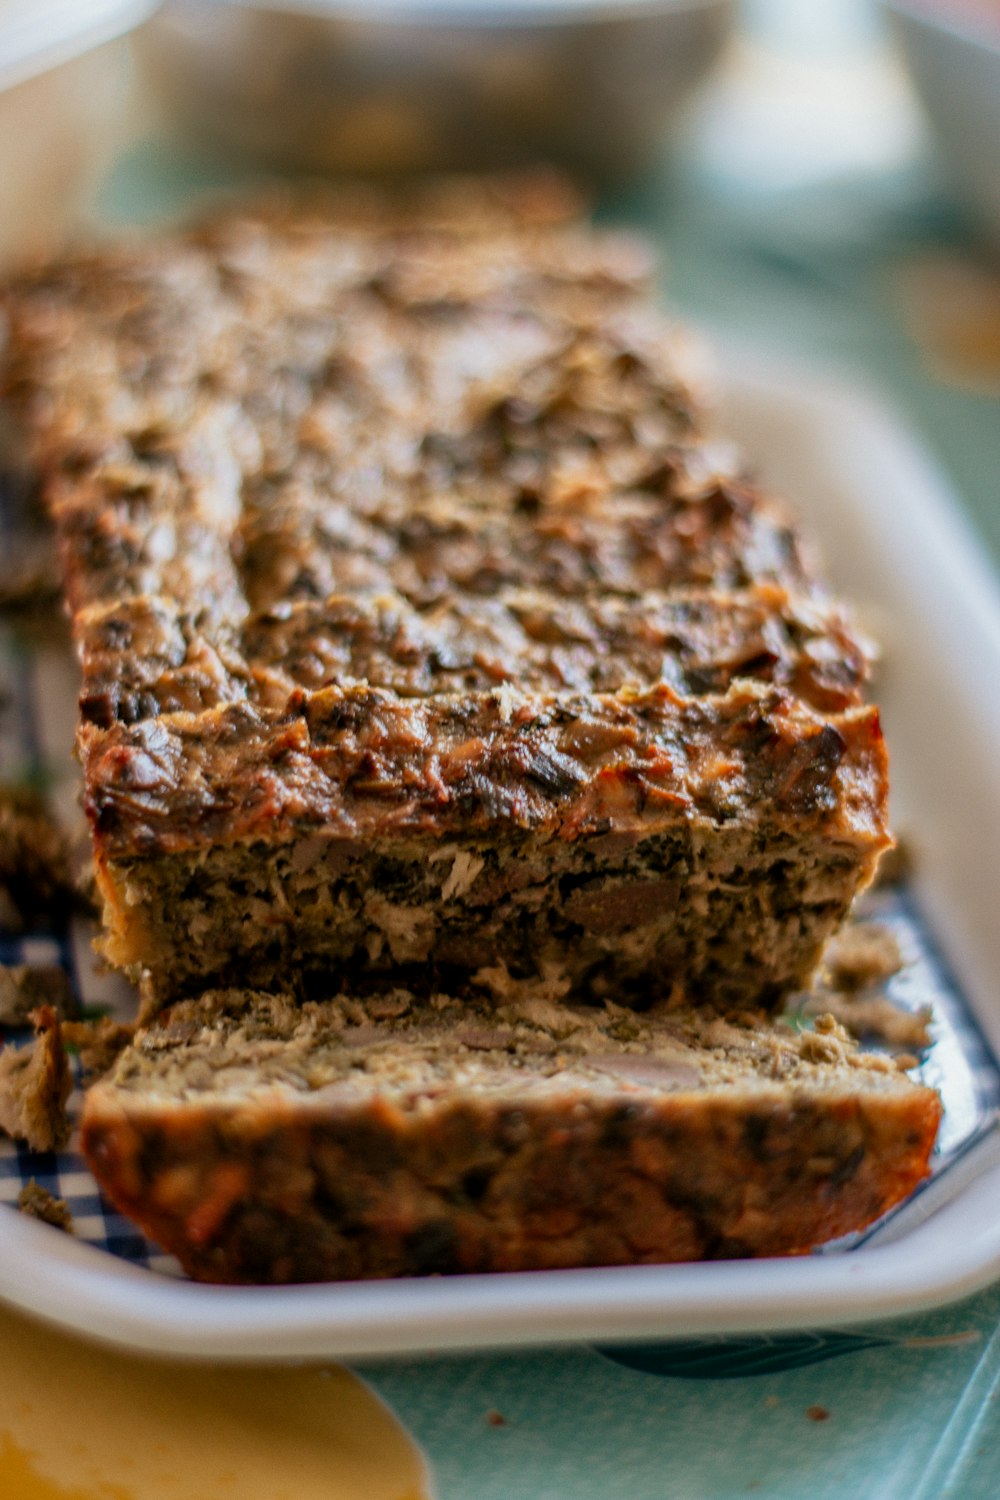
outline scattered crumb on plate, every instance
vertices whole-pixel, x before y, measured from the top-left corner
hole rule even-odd
[[[20,1047],[6,1046],[0,1054],[0,1129],[15,1139],[24,1141],[35,1151],[50,1151],[64,1145],[69,1135],[69,1123],[66,1107],[72,1088],[72,1078],[62,1039],[59,1022],[53,1007],[43,1006],[31,1014],[36,1036],[31,1043]]]
[[[73,1232],[72,1214],[65,1200],[55,1196],[31,1178],[21,1190],[17,1200],[20,1211],[28,1216],[39,1220],[69,1233]]]

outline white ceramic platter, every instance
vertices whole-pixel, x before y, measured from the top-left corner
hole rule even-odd
[[[64,1327],[126,1347],[210,1359],[282,1359],[374,1356],[596,1340],[622,1341],[855,1323],[928,1308],[961,1297],[1000,1275],[1000,1137],[991,1132],[901,1212],[854,1250],[797,1259],[477,1276],[355,1284],[249,1289],[198,1286],[127,1261],[15,1213],[0,1211],[0,1298]],[[792,498],[840,589],[861,604],[886,650],[879,691],[894,766],[894,822],[916,851],[915,895],[924,918],[993,1050],[1000,1054],[1000,896],[995,868],[1000,849],[1000,592],[942,477],[914,439],[870,396],[797,370],[736,360],[731,365],[721,422],[752,456],[769,484]]]

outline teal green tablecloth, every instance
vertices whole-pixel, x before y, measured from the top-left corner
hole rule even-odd
[[[716,1346],[712,1378],[692,1378],[690,1347],[665,1345],[646,1353],[652,1372],[624,1368],[590,1347],[533,1355],[489,1356],[387,1365],[362,1371],[423,1446],[443,1500],[752,1500],[995,1500],[1000,1490],[1000,1331],[1000,1290],[971,1301],[925,1317],[867,1330],[855,1340],[831,1334],[779,1340],[746,1339]],[[794,1369],[793,1361],[811,1357],[817,1361]],[[885,1340],[879,1347],[865,1347],[865,1339]]]
[[[555,1352],[476,1356],[372,1365],[362,1372],[427,1450],[439,1500],[721,1500],[758,1496],[773,1500],[942,1500],[995,1500],[1000,1491],[1000,1293],[1000,1286],[957,1306],[862,1332],[653,1349],[638,1369],[587,1346]],[[1000,314],[1000,278],[919,151],[880,164],[841,162],[788,182],[757,181],[747,168],[727,173],[725,150],[709,159],[692,134],[690,148],[643,185],[601,205],[602,214],[645,226],[665,248],[670,298],[722,342],[751,343],[861,376],[901,410],[950,474],[985,548],[1000,562]],[[112,220],[154,217],[186,200],[194,187],[215,187],[226,175],[148,145],[122,162],[105,192],[104,215]],[[997,327],[970,331],[960,305],[982,290]],[[945,304],[957,286],[954,317]]]

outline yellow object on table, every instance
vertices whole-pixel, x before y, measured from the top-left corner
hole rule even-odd
[[[360,1379],[341,1367],[225,1367],[161,1362],[86,1344],[0,1309],[0,1495],[6,1500],[425,1500],[428,1492],[424,1461],[393,1416]]]

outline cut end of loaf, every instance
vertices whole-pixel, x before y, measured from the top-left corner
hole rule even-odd
[[[571,995],[636,1001],[682,993],[692,1002],[772,1006],[806,982],[821,948],[885,846],[886,755],[876,710],[860,707],[826,718],[759,684],[742,683],[706,700],[682,697],[668,687],[591,697],[515,692],[413,702],[363,686],[312,695],[276,719],[246,709],[170,717],[157,729],[153,756],[148,727],[122,726],[100,735],[88,758],[89,806],[101,832],[100,869],[112,961],[149,967],[162,999],[251,975],[264,986],[336,972],[353,981],[466,988],[486,956],[525,979],[558,969]]]

